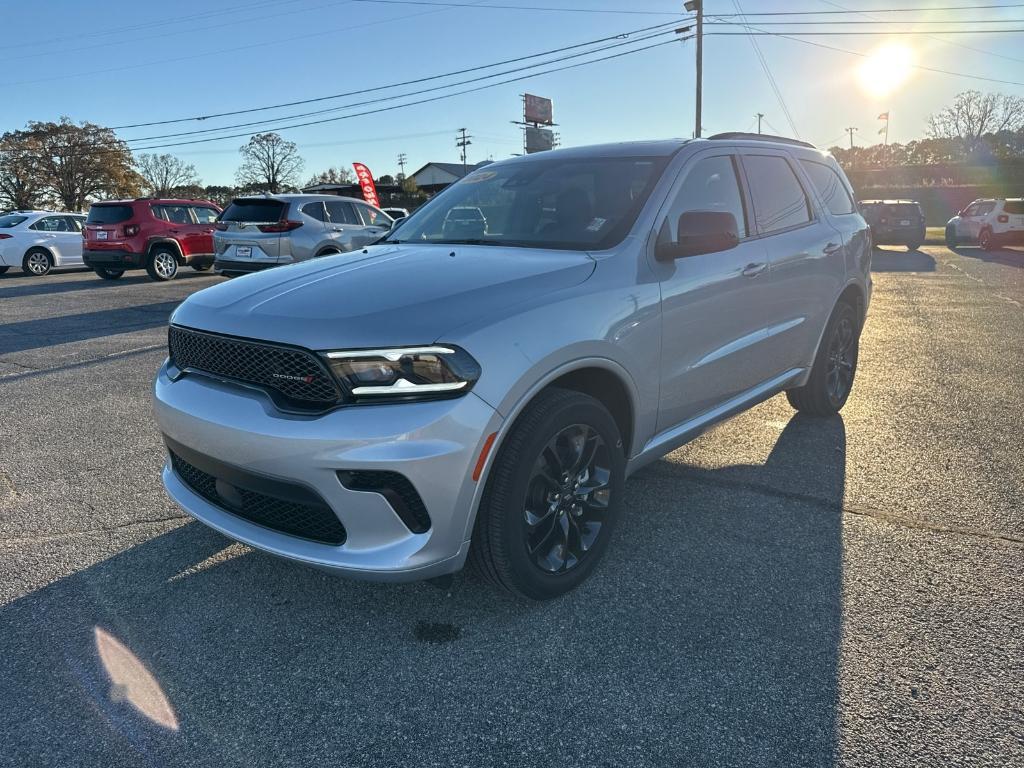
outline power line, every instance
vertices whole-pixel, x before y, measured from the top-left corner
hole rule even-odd
[[[766,59],[757,42],[751,35],[750,42],[760,62],[761,66],[792,131],[798,139],[800,135],[780,89],[772,74]],[[742,14],[742,8],[739,3],[739,0],[732,0],[734,6],[739,13]],[[744,18],[741,14],[740,18]]]
[[[1019,58],[960,43],[943,38],[930,33],[927,37],[947,45],[988,55],[993,57],[1020,63],[1024,63],[1024,59]],[[820,2],[838,9],[855,13],[868,19],[877,20],[877,18],[870,13],[859,11],[854,11],[830,0],[819,0]]]
[[[434,75],[378,86],[311,98],[249,108],[224,112],[132,124],[113,126],[111,130],[117,130],[164,125],[193,121],[203,121],[223,117],[233,116],[320,102],[432,81],[505,65],[598,44],[676,25],[677,21],[657,24],[584,42],[518,57]]]
[[[1024,82],[1000,79],[942,69],[919,64],[910,63],[906,65],[915,69],[980,81],[1009,85],[1024,86]],[[779,32],[765,32],[765,34],[819,48],[856,56],[863,58],[870,58],[871,54],[852,50],[824,43],[808,40]],[[750,25],[734,21],[734,25],[755,29]],[[712,33],[721,35],[727,33]]]
[[[475,5],[467,3],[447,2],[440,0],[353,0],[356,2],[389,5],[438,6],[450,8],[472,8],[498,10],[514,10],[595,14],[653,15],[672,16],[680,16],[682,12],[674,12],[647,10],[600,9],[569,7],[538,6],[526,5],[502,4]]]
[[[1024,23],[1024,19],[988,19],[968,20],[964,19],[950,20],[912,20],[908,19],[888,20],[844,20],[800,21],[757,21],[757,26],[833,26],[850,25],[933,24],[955,25],[972,24],[991,24]],[[722,16],[717,14],[708,18],[734,18],[734,15]],[[724,24],[732,22],[724,22],[707,21],[708,24]]]
[[[999,4],[929,7],[895,8],[888,8],[866,9],[872,12],[877,13],[929,12],[940,11],[997,9],[1018,8],[1024,7],[1024,3],[1012,3],[1008,4]],[[832,11],[788,11],[756,12],[729,14],[715,14],[719,17],[758,16],[799,16],[845,14],[856,14],[862,12],[844,9]]]
[[[569,70],[642,52],[692,39],[691,35],[686,37],[676,38],[586,61],[547,70],[542,72],[519,76],[471,88],[396,105],[387,106],[352,114],[278,127],[276,131],[281,131],[350,119],[439,101],[504,85],[529,79],[535,77]],[[235,138],[248,137],[252,133],[246,132],[237,134],[135,148],[133,151],[147,151],[155,149],[198,144]]]
[[[518,67],[463,80],[404,93],[394,94],[319,110],[236,124],[207,129],[202,129],[127,139],[128,143],[135,143],[187,136],[201,135],[236,129],[277,124],[284,121],[325,114],[335,113],[340,111],[443,90],[450,88],[488,80],[506,75],[546,66],[550,64],[591,55],[595,53],[631,45],[668,34],[675,34],[675,30],[659,31],[627,41],[601,46],[588,50]]]
[[[928,33],[919,31],[887,30],[879,30],[875,31],[799,31],[795,33],[807,36],[893,35],[910,36],[927,36]],[[941,30],[942,34],[1007,34],[1024,32],[1024,28],[1012,28],[1007,29],[955,30]],[[741,36],[745,35],[768,36],[776,36],[780,33],[765,30],[758,32],[707,32],[708,35],[725,36]]]

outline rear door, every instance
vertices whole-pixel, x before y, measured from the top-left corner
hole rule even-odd
[[[1006,200],[1003,205],[1003,212],[1008,220],[1006,224],[1000,228],[1003,231],[1011,232],[1018,235],[1024,233],[1024,200],[1018,200]]]
[[[361,247],[367,243],[369,238],[364,231],[365,227],[352,202],[340,199],[336,201],[329,201],[325,202],[328,218],[327,226],[330,240],[342,251],[349,251]]]
[[[166,223],[165,234],[172,238],[179,244],[183,256],[188,256],[195,253],[196,227],[188,204],[180,203],[166,203],[152,205],[152,212],[155,218]]]
[[[845,276],[845,260],[842,235],[834,225],[819,213],[814,194],[794,158],[784,151],[751,149],[743,152],[741,156],[752,200],[757,234],[767,253],[770,267],[759,307],[766,336],[765,347],[769,354],[773,375],[808,365],[819,336]]]
[[[190,206],[193,222],[188,229],[189,247],[190,253],[203,254],[210,254],[214,253],[213,236],[215,223],[220,213],[218,209],[211,206],[199,205],[195,204]]]
[[[67,227],[67,233],[61,237],[62,262],[66,265],[79,265],[83,264],[82,253],[83,240],[82,231],[84,217],[71,215],[64,216]]]

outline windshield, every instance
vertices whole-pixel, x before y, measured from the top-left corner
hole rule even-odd
[[[11,228],[25,221],[28,217],[14,214],[0,216],[0,228]]]
[[[665,157],[624,157],[620,158],[552,159],[488,166],[473,172],[400,222],[384,242],[462,243],[584,250],[600,250],[614,246],[627,235],[669,159]]]

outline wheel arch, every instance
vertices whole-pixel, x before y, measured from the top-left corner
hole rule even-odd
[[[152,238],[147,242],[146,256],[148,260],[151,257],[155,249],[161,246],[170,246],[180,267],[187,264],[180,245],[175,239],[166,237],[158,237]]]

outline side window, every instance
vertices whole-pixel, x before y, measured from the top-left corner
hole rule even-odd
[[[804,224],[811,221],[809,202],[797,177],[789,163],[784,157],[771,155],[747,155],[744,159],[757,225],[761,234],[767,234]]]
[[[338,224],[343,224],[356,225],[361,223],[355,212],[351,203],[340,201],[329,201],[325,204],[331,223]]]
[[[317,220],[322,222],[326,221],[326,214],[323,202],[312,202],[305,204],[302,208],[302,212],[307,215]]]
[[[216,209],[206,206],[192,206],[192,211],[195,216],[198,223],[201,224],[211,224],[215,222],[219,214]]]
[[[383,226],[389,221],[385,215],[378,210],[366,205],[358,204],[353,205],[357,210],[364,224],[370,226]]]
[[[1017,215],[1024,214],[1024,200],[1009,200],[1004,203],[1004,212],[1008,214]]]
[[[977,210],[974,215],[982,216],[990,213],[994,210],[995,206],[995,202],[986,202],[978,205]]]
[[[64,218],[66,227],[65,231],[74,233],[78,233],[82,231],[83,220],[79,217],[71,216],[65,216]]]
[[[192,220],[187,205],[158,205],[153,207],[153,212],[156,217],[174,224],[191,224]]]
[[[677,236],[676,228],[681,214],[693,211],[715,211],[732,213],[735,218],[741,239],[749,234],[747,219],[737,177],[734,161],[731,156],[723,155],[704,158],[698,161],[688,172],[669,211],[668,222],[673,237]]]
[[[965,209],[962,215],[966,217],[977,215],[979,207],[979,204],[971,204]]]
[[[856,209],[852,199],[845,185],[834,169],[825,164],[812,161],[800,160],[802,165],[829,211],[834,215],[841,215],[854,213]]]
[[[48,232],[57,232],[68,231],[68,224],[64,221],[64,217],[55,216],[51,216],[40,219],[30,227],[36,230]]]

